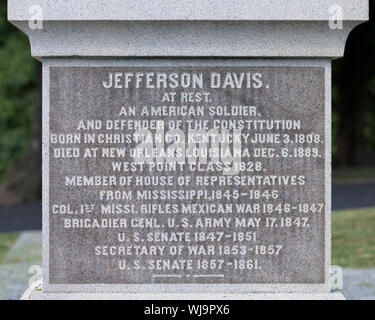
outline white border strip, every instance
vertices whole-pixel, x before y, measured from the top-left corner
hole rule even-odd
[[[47,288],[49,281],[49,84],[49,63],[43,62],[42,71],[42,82],[43,86],[42,99],[42,177],[43,181],[42,194],[42,229],[43,227],[42,233],[43,273],[43,281]]]

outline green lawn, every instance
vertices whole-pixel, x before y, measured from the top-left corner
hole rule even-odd
[[[342,266],[340,267],[361,268],[375,268],[375,208],[371,208],[369,209],[351,210],[337,211],[332,214],[332,264]]]
[[[337,169],[333,169],[332,174],[332,178],[333,184],[346,184],[369,183],[375,183],[375,167],[361,167],[359,168],[349,168]]]
[[[4,257],[8,251],[13,245],[19,236],[19,233],[0,233],[0,264],[1,266]]]

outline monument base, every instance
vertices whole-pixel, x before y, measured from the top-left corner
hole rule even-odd
[[[286,293],[260,293],[238,294],[224,294],[208,293],[199,294],[195,293],[189,294],[143,294],[121,293],[57,293],[33,292],[28,299],[31,300],[346,300],[343,294],[338,292],[322,294],[323,293],[315,294],[308,294],[294,293],[290,294]]]
[[[340,292],[314,293],[151,293],[99,292],[43,292],[43,280],[41,279],[34,282],[25,292],[21,298],[21,300],[345,300],[344,295]]]
[[[42,292],[43,280],[39,280],[34,282],[21,298],[21,300],[345,300],[344,296],[341,292],[321,293],[249,293],[245,294],[241,293],[186,293],[157,293],[151,294],[127,293],[106,293],[102,292],[92,293],[87,292],[83,293],[62,293]]]

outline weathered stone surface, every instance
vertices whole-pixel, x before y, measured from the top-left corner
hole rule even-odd
[[[326,63],[300,65],[244,64],[229,66],[128,66],[113,62],[117,65],[94,63],[95,67],[83,66],[56,66],[52,63],[49,68],[49,258],[48,289],[61,285],[68,290],[76,291],[75,285],[103,284],[100,290],[106,291],[106,285],[125,285],[116,289],[122,291],[131,290],[125,284],[161,285],[165,291],[172,290],[170,285],[187,284],[206,284],[205,290],[220,290],[217,285],[273,285],[273,291],[289,284],[288,290],[294,291],[300,285],[311,284],[311,288],[324,287],[327,282],[326,227],[326,146],[325,141]],[[201,169],[189,166],[188,161],[176,171],[153,171],[137,166],[135,172],[113,171],[113,162],[135,162],[127,152],[138,144],[134,140],[135,128],[128,128],[138,120],[145,120],[144,125],[152,125],[152,121],[163,120],[166,134],[170,123],[179,123],[188,148],[188,135],[198,122],[207,121],[207,130],[216,129],[220,134],[227,125],[236,124],[241,128],[242,161],[246,164],[246,171],[224,173],[213,165],[213,170],[201,163]],[[110,143],[85,143],[88,134],[130,134],[132,142]],[[74,220],[83,223],[83,219],[90,221],[122,221],[126,226],[111,228],[73,228]],[[114,177],[110,186],[69,186],[84,177],[98,176],[101,185],[104,177]],[[180,97],[186,92],[208,93],[206,101],[181,102]],[[171,179],[171,185],[136,183],[138,177]],[[102,147],[127,148],[126,155],[103,156]],[[54,157],[65,148],[79,148],[80,156],[71,158]],[[101,205],[119,205],[122,213],[103,213]],[[161,199],[159,191],[181,192],[179,200],[170,194],[168,199]],[[258,134],[277,140],[266,143],[251,142]],[[113,195],[109,191],[131,191],[117,200],[107,199]],[[123,120],[124,128],[105,129],[114,120]],[[86,148],[98,148],[97,156],[84,157]],[[154,192],[155,199],[142,199],[139,192],[146,191]],[[101,129],[87,129],[87,120],[96,120]],[[69,134],[79,135],[80,143],[66,143]],[[178,178],[187,176],[192,180],[185,186],[178,185]],[[156,74],[166,74],[167,82],[156,82]],[[211,79],[218,79],[219,74],[221,79],[219,88],[212,88]],[[176,92],[175,101],[166,101],[165,94]],[[67,205],[74,213],[83,210],[84,214],[63,214]],[[193,191],[203,192],[200,198],[187,196]],[[151,115],[160,106],[165,106],[163,114]],[[108,80],[117,73],[117,87]],[[155,241],[163,232],[169,241]],[[256,158],[253,152],[262,150],[267,154]],[[143,74],[136,89],[136,74]],[[120,184],[131,176],[132,181],[121,187]],[[191,115],[174,115],[185,110]],[[112,246],[113,254],[103,251],[111,248],[102,246]],[[201,251],[194,254],[190,252],[194,247]],[[131,114],[129,106],[134,106],[135,115]],[[119,236],[125,236],[125,242],[119,242]],[[172,74],[178,74],[171,81],[168,77]],[[209,183],[202,185],[204,175]],[[226,109],[227,115],[216,114]],[[249,211],[240,212],[246,205]],[[306,138],[313,141],[299,143]],[[154,205],[152,211],[145,204]],[[248,114],[237,115],[240,110]],[[165,150],[171,144],[165,143]]]

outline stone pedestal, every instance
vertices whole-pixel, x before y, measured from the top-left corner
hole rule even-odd
[[[52,1],[39,6],[29,0],[9,0],[8,19],[29,36],[32,55],[43,63],[43,292],[31,290],[25,297],[35,299],[194,299],[343,299],[341,294],[331,293],[330,280],[331,250],[331,60],[342,56],[348,34],[358,24],[368,19],[368,1],[287,0],[251,1],[174,1],[128,1],[112,0]]]

